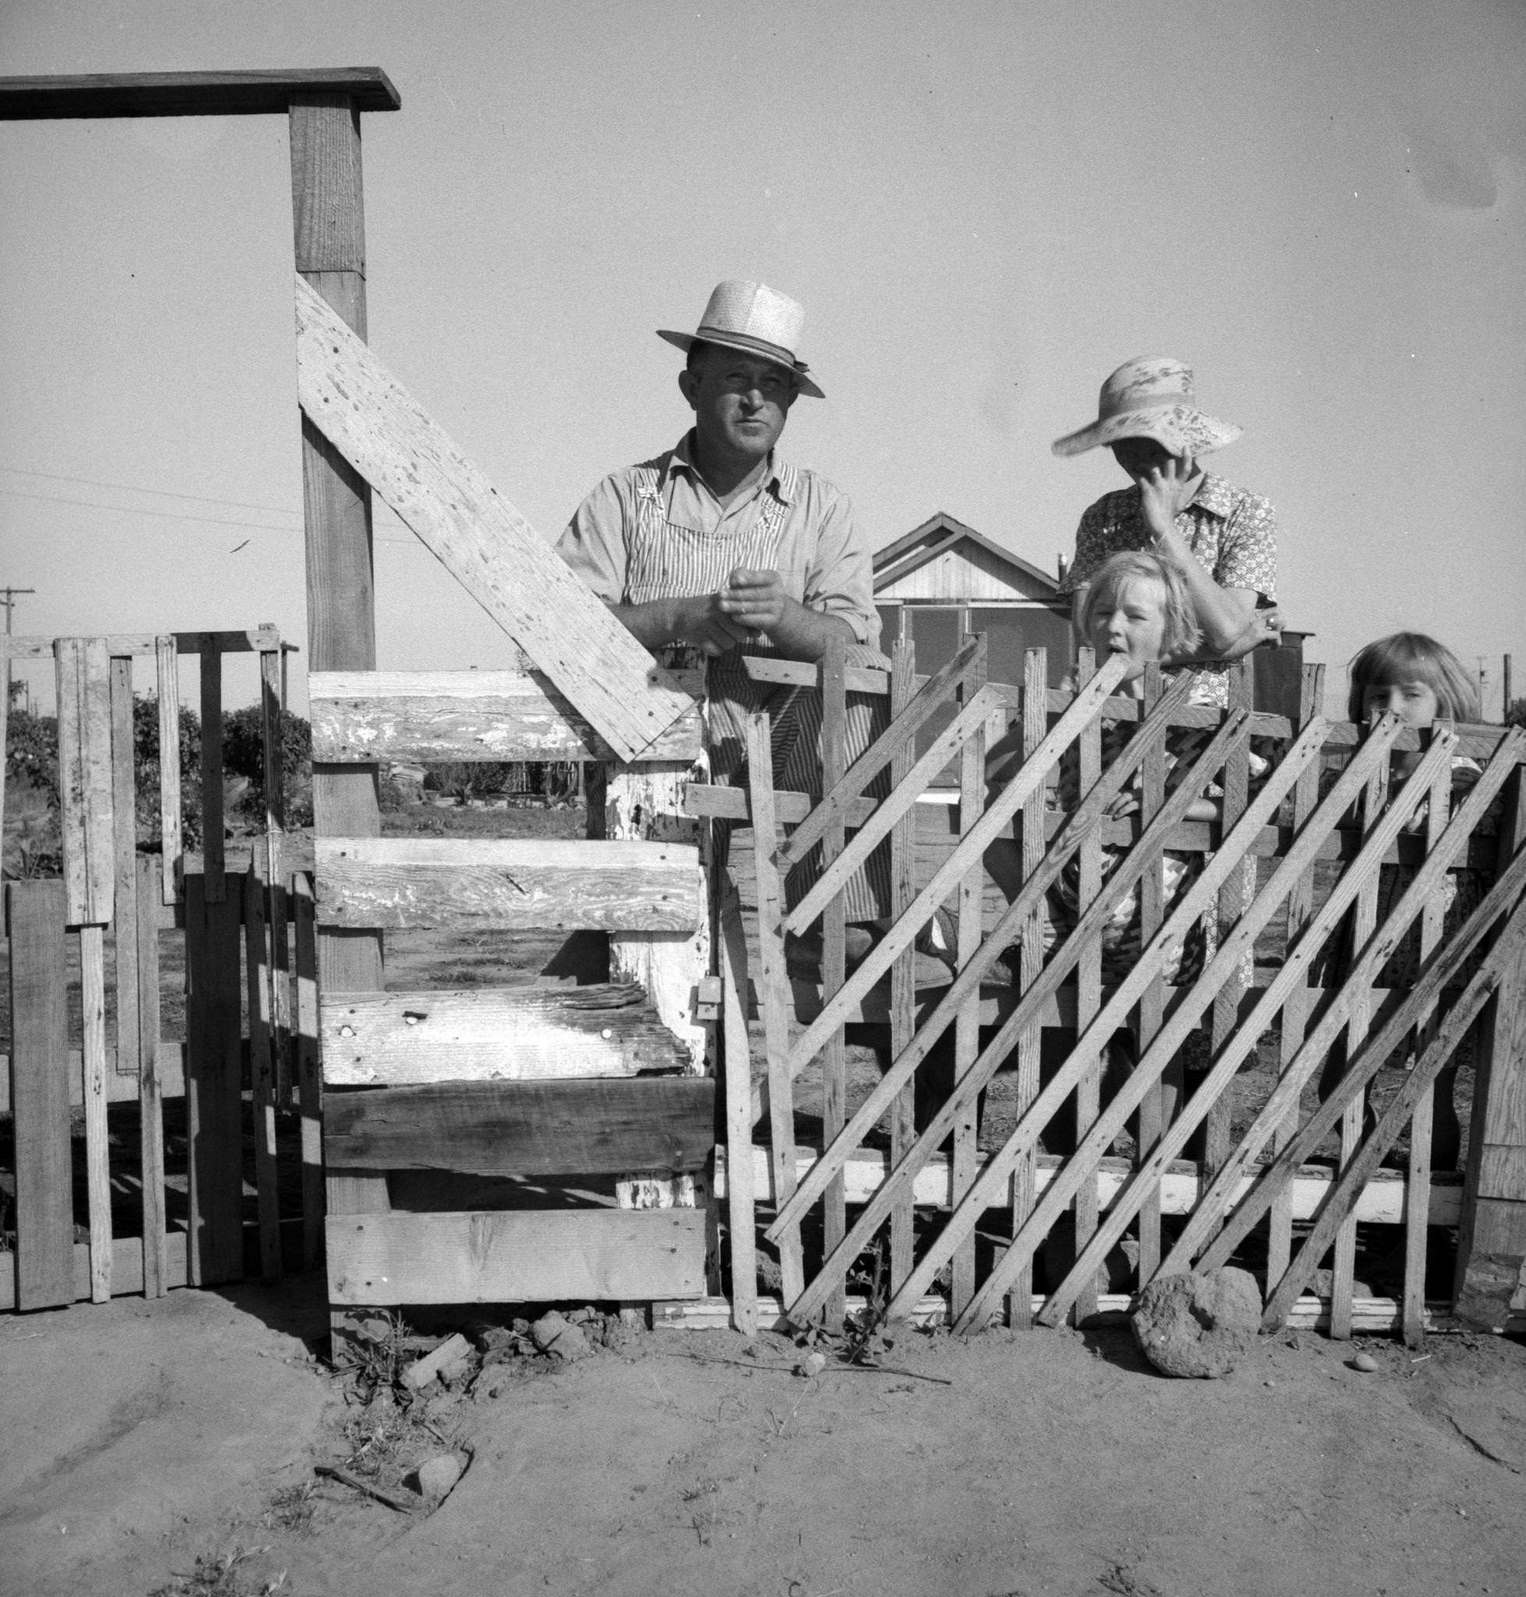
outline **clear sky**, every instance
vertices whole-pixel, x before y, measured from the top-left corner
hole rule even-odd
[[[1050,440],[1092,418],[1101,377],[1135,353],[1175,354],[1195,365],[1203,407],[1247,429],[1211,466],[1274,500],[1281,521],[1282,609],[1338,683],[1359,644],[1404,625],[1434,632],[1488,673],[1486,710],[1498,713],[1500,656],[1515,651],[1517,695],[1525,692],[1526,320],[1526,7],[1517,0],[958,0],[582,1],[515,7],[482,1],[11,0],[0,12],[0,73],[17,74],[379,65],[402,93],[403,110],[363,118],[370,337],[375,351],[548,539],[598,476],[674,442],[685,424],[674,352],[653,329],[693,327],[716,279],[757,276],[806,304],[805,354],[829,398],[796,405],[783,445],[849,491],[876,546],[943,510],[1050,571],[1088,501],[1124,480],[1105,453],[1056,460]],[[305,642],[298,433],[292,348],[290,187],[284,118],[0,123],[0,585],[38,590],[17,600],[15,631],[49,634],[277,625]],[[379,664],[396,669],[500,664],[502,636],[390,514],[377,510]]]

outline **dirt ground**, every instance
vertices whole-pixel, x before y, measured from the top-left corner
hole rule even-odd
[[[906,1331],[873,1370],[845,1367],[831,1350],[821,1374],[795,1374],[803,1352],[784,1337],[665,1331],[620,1337],[611,1322],[590,1318],[588,1356],[559,1364],[503,1329],[473,1333],[498,1353],[447,1391],[436,1382],[402,1413],[384,1382],[368,1402],[315,1358],[325,1324],[321,1281],[306,1276],[279,1287],[181,1293],[0,1320],[0,1589],[18,1595],[353,1597],[632,1593],[804,1597],[856,1594],[1191,1597],[1520,1592],[1526,1588],[1526,1348],[1504,1338],[1436,1336],[1420,1354],[1386,1340],[1342,1346],[1307,1332],[1262,1339],[1232,1376],[1216,1381],[1166,1380],[1139,1359],[1126,1332],[989,1332],[970,1341]],[[435,1511],[398,1511],[314,1471],[327,1463],[379,1484],[448,1445],[471,1459],[463,1478]],[[1360,1349],[1378,1366],[1368,1373],[1350,1367]]]

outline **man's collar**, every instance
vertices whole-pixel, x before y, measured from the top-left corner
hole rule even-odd
[[[760,483],[787,505],[793,499],[796,483],[796,472],[774,449],[770,455],[767,469]],[[680,469],[696,482],[704,480],[693,458],[692,442],[694,435],[692,428],[679,441],[670,454],[664,477],[665,488],[675,469]]]

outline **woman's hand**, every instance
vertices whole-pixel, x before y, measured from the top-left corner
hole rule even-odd
[[[1173,534],[1176,516],[1191,503],[1200,484],[1201,477],[1191,456],[1168,456],[1162,464],[1152,466],[1138,478],[1142,516],[1157,545]]]

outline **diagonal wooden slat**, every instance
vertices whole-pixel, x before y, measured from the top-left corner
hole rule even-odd
[[[1165,733],[1168,718],[1165,713],[1145,724],[1087,797],[1045,855],[1042,863],[986,936],[980,951],[960,972],[908,1046],[897,1055],[837,1141],[824,1150],[821,1165],[834,1165],[847,1159],[898,1092],[996,960],[1069,861],[1151,742]],[[1090,908],[1019,1002],[906,1158],[924,1162],[950,1130],[957,1112],[989,1081],[1017,1037],[1038,1021],[1046,1005],[1075,964],[1084,943],[1110,911],[1110,901]],[[1237,723],[1232,721],[1209,746],[1166,808],[1119,865],[1112,878],[1120,892],[1126,891],[1143,867],[1143,858],[1193,801],[1215,767],[1213,763]],[[815,1169],[774,1224],[797,1217],[819,1192]],[[916,1172],[905,1173],[898,1164],[893,1183],[908,1187]],[[854,1229],[872,1235],[868,1212]]]
[[[1361,953],[1343,990],[1329,1001],[1295,1057],[1288,1063],[1266,1104],[1243,1135],[1233,1157],[1205,1191],[1195,1215],[1176,1242],[1164,1269],[1185,1269],[1193,1255],[1203,1250],[1205,1261],[1223,1262],[1259,1216],[1260,1201],[1238,1204],[1224,1231],[1205,1249],[1210,1234],[1225,1210],[1235,1179],[1249,1172],[1273,1130],[1296,1106],[1303,1084],[1322,1061],[1344,1024],[1355,984],[1370,982],[1439,881],[1456,852],[1486,810],[1513,763],[1509,756],[1487,767],[1479,783],[1451,819],[1430,860],[1420,870],[1378,934]],[[1424,999],[1411,994],[1384,1025],[1377,1038],[1390,1052],[1424,1008]],[[1314,956],[1316,946],[1335,924],[1324,911],[1314,918],[1289,953],[1289,964],[1304,967]],[[1438,967],[1448,980],[1473,944],[1458,934],[1448,939]],[[1498,882],[1484,901],[1496,898]],[[1514,880],[1508,869],[1499,882]],[[1407,1014],[1406,1026],[1398,1027],[1397,1020]],[[1349,890],[1341,899],[1341,907],[1351,899]]]
[[[784,870],[803,859],[832,823],[843,818],[846,806],[863,795],[870,783],[895,759],[934,714],[952,702],[962,686],[985,672],[985,640],[983,634],[966,640],[941,670],[924,682],[910,703],[893,716],[889,725],[837,781],[824,783],[825,792],[816,809],[780,847],[780,865]],[[844,686],[851,691],[845,667]]]
[[[419,406],[323,298],[298,275],[295,282],[299,400],[304,413],[593,726],[622,760],[637,760],[676,721],[692,712],[691,696],[670,686],[643,648]]]
[[[1184,937],[1244,855],[1246,844],[1280,802],[1300,771],[1318,754],[1325,723],[1314,723],[1273,773],[1232,832],[1178,902],[1129,975],[1114,991],[1064,1064],[988,1166],[988,1177],[993,1183],[1034,1140],[1075,1085],[1089,1058],[1122,1022],[1156,974],[1167,949]],[[962,1326],[983,1323],[996,1308],[998,1298],[1074,1192],[1097,1156],[1094,1150],[1105,1122],[1118,1117],[1108,1140],[1137,1105],[1149,1083],[1175,1053],[1228,972],[1249,948],[1260,925],[1247,915],[1194,986],[1181,997],[1172,1016],[1105,1115],[1090,1130],[961,1319]],[[1107,911],[1118,871],[1109,876],[1109,891],[1092,908]],[[1239,728],[1238,715],[1232,711],[1223,728],[1231,740]],[[956,1212],[949,1225],[955,1229],[972,1222]],[[942,1237],[932,1251],[941,1250]]]
[[[1094,1242],[1070,1277],[1058,1287],[1041,1317],[1053,1324],[1077,1282],[1084,1282],[1083,1264],[1094,1266],[1118,1237],[1134,1211],[1140,1186],[1150,1175],[1158,1175],[1223,1093],[1284,999],[1305,976],[1310,962],[1380,862],[1387,835],[1411,814],[1435,772],[1445,761],[1428,757],[1391,812],[1372,835],[1367,851],[1343,879],[1251,1011],[1236,1030],[1153,1157],[1119,1197]],[[1421,893],[1395,911],[1358,966],[1368,980],[1419,908]],[[1265,886],[1247,915],[1255,935],[1304,863],[1295,853]],[[1135,1093],[1132,1080],[1096,1126],[1096,1140],[1086,1145],[1091,1153],[1115,1132]],[[1321,1019],[1325,1046],[1349,1014],[1354,987],[1349,986],[1328,1007]],[[1311,1062],[1324,1056],[1316,1035],[1304,1046]],[[1159,1069],[1158,1062],[1146,1055],[1135,1076]],[[1180,1242],[1162,1269],[1180,1268]],[[1444,859],[1426,881],[1431,883],[1445,866]],[[1389,1051],[1403,1033],[1388,1034]],[[1195,1009],[1197,988],[1184,1004]],[[1312,831],[1330,814],[1327,809],[1311,827]],[[1222,1172],[1213,1189],[1221,1191]],[[1406,914],[1402,927],[1399,921],[1399,909]]]
[[[1500,937],[1448,1014],[1448,1029],[1434,1036],[1375,1126],[1339,1176],[1299,1253],[1267,1298],[1261,1327],[1265,1332],[1279,1328],[1341,1227],[1353,1222],[1355,1205],[1365,1184],[1412,1115],[1416,1102],[1431,1088],[1450,1056],[1455,1035],[1471,1026],[1509,968],[1526,954],[1526,903],[1518,904]]]
[[[880,802],[873,815],[837,855],[787,917],[786,929],[797,934],[807,929],[840,892],[848,879],[864,866],[869,856],[902,816],[908,813],[931,781],[1000,707],[1001,697],[982,687],[915,762],[907,776],[897,783],[895,791]],[[821,835],[843,825],[843,809],[827,811],[825,800],[812,816],[830,813],[832,821]],[[781,848],[780,866],[784,868],[803,854]]]
[[[791,1048],[790,1073],[798,1074],[887,971],[903,949],[910,945],[941,904],[1028,799],[1042,788],[1055,762],[1096,712],[1110,687],[1120,680],[1127,665],[1126,657],[1117,656],[1084,688],[1039,747],[986,810],[978,823],[963,837],[885,938],[874,948]]]

